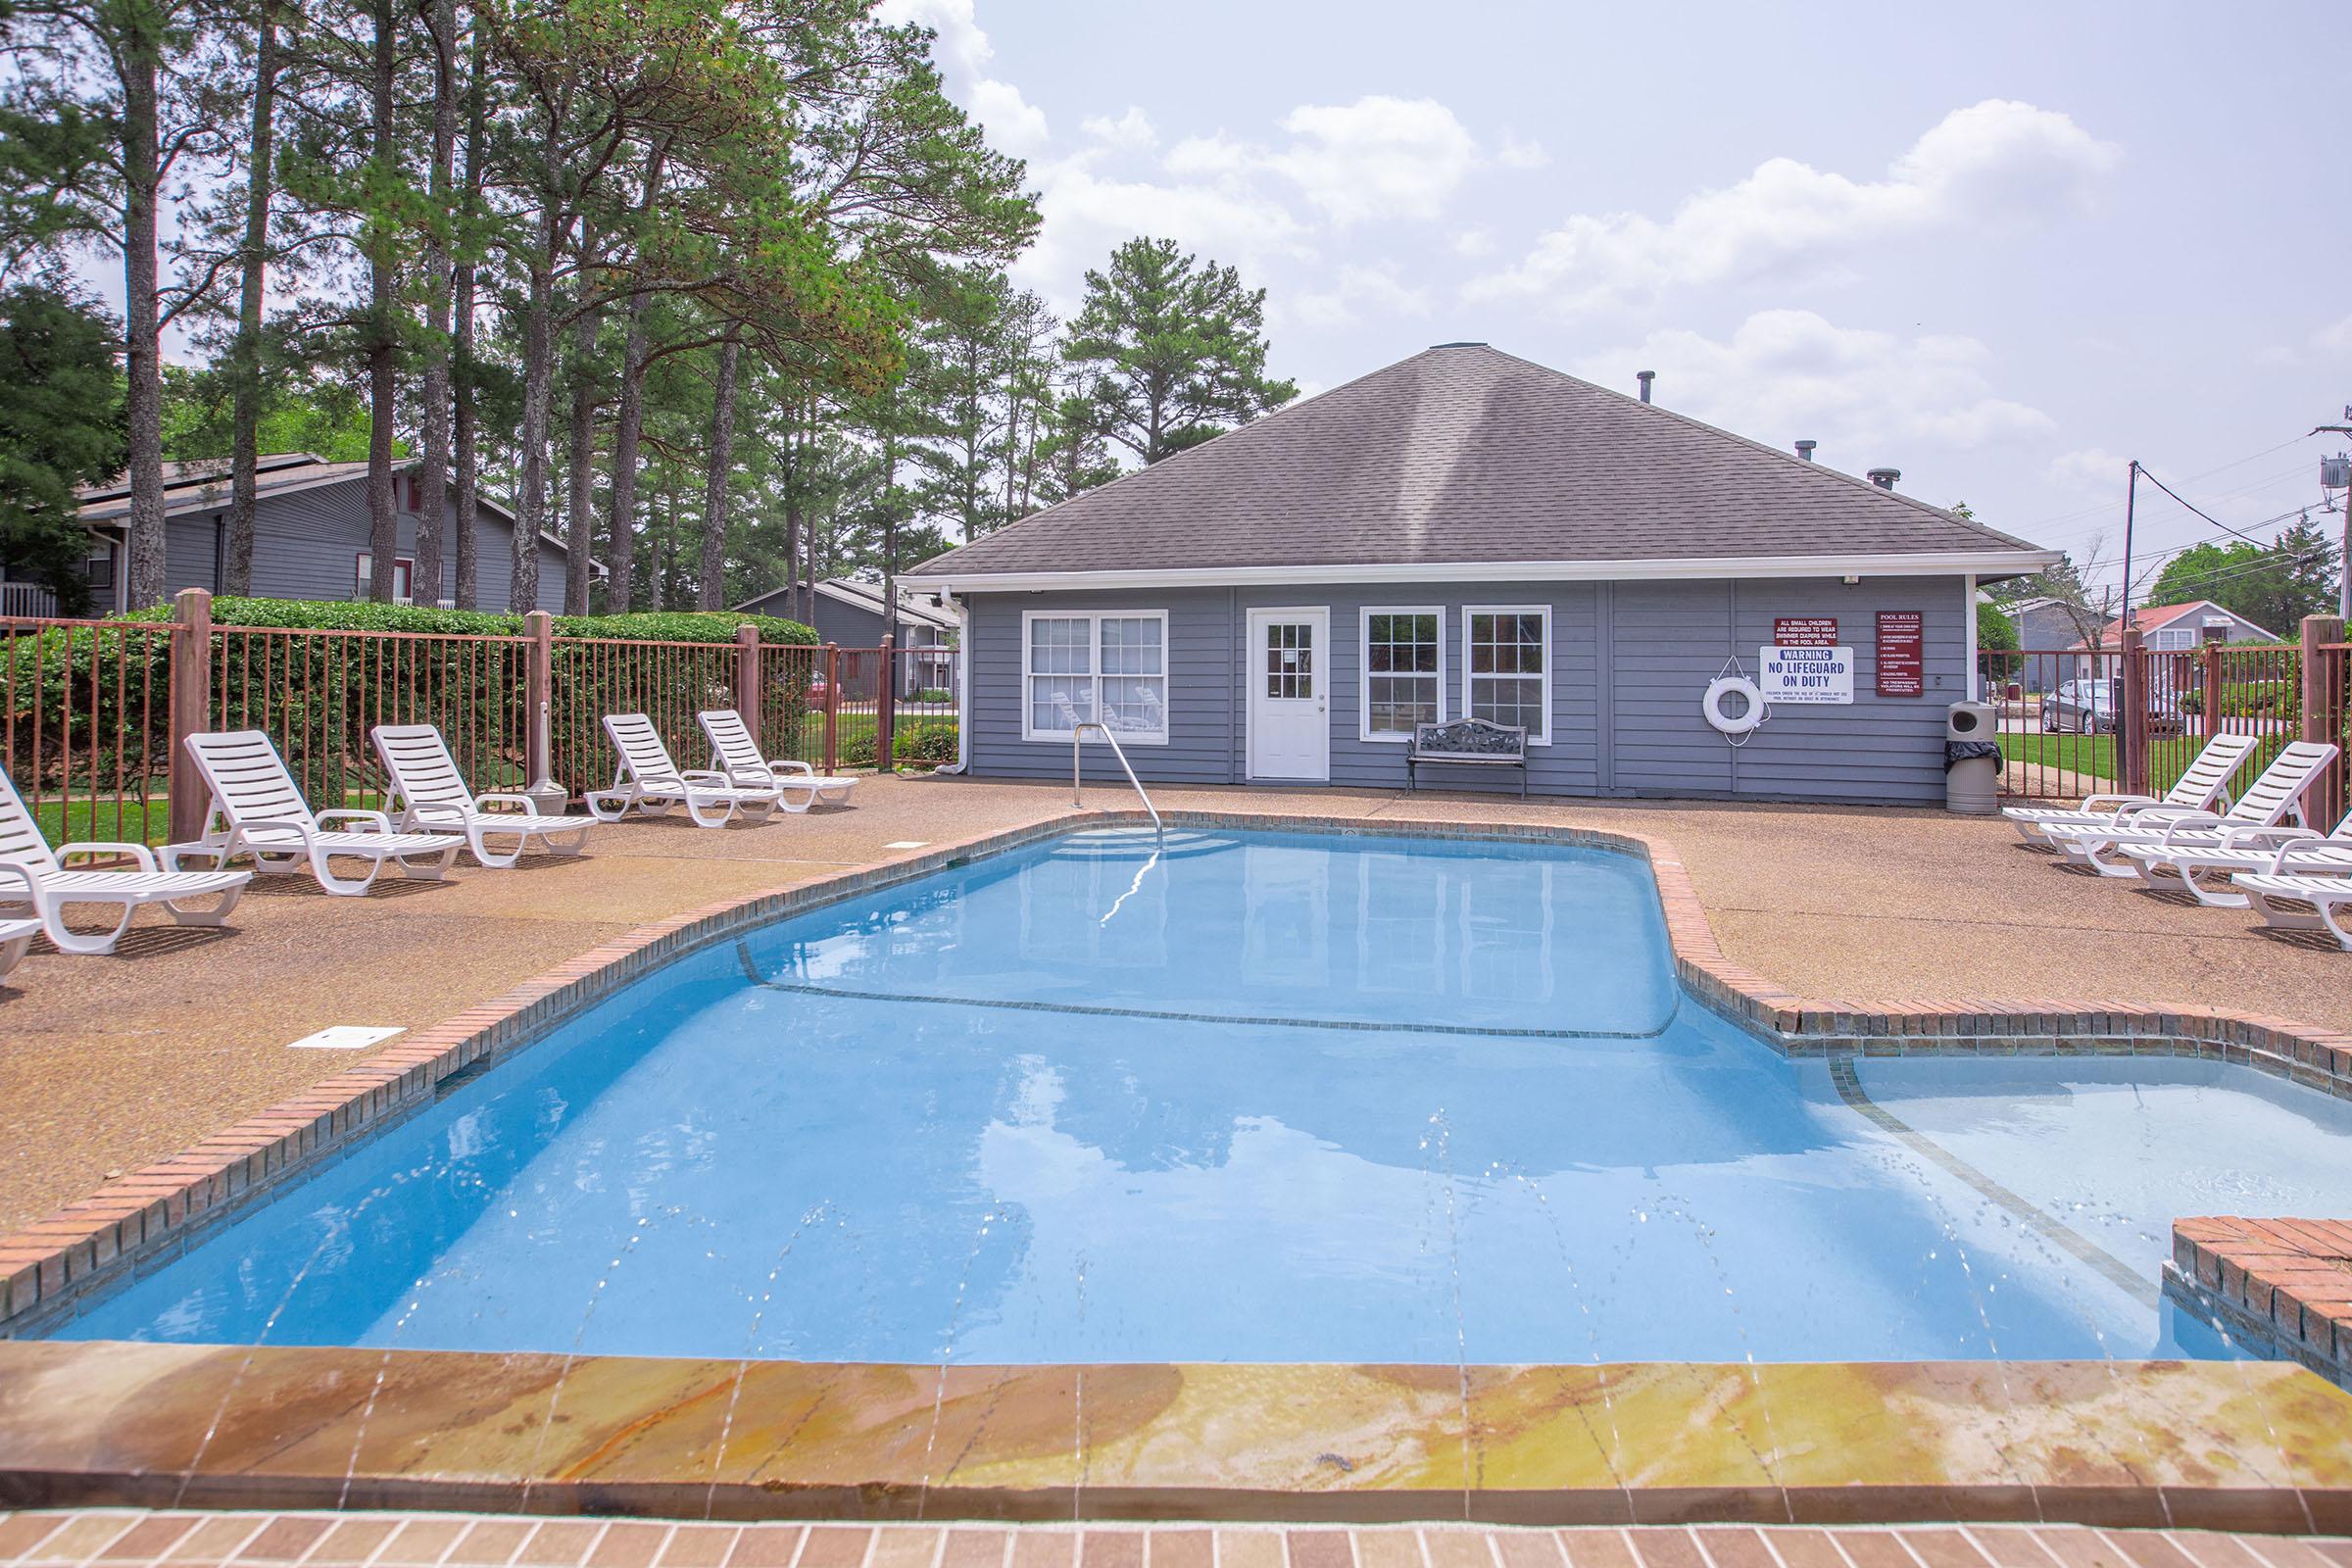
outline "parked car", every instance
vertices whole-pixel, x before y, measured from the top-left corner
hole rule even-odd
[[[2039,726],[2044,733],[2113,734],[2117,731],[2116,681],[2100,680],[2068,680],[2041,698]],[[2152,733],[2179,733],[2184,728],[2179,708],[2159,693],[2149,694],[2148,730]]]

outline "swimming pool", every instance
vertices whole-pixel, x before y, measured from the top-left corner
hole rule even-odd
[[[1788,1060],[1680,994],[1648,868],[1622,854],[1513,843],[1299,834],[1077,834],[794,917],[688,955],[59,1328],[69,1338],[912,1362],[1331,1361],[1432,1363],[2228,1356],[2233,1348],[2156,1291],[2176,1213],[2352,1213],[2352,1106],[2245,1070],[2191,1058]]]

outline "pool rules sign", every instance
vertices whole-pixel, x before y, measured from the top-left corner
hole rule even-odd
[[[1924,613],[1917,611],[1882,611],[1877,613],[1877,694],[1882,697],[1918,697],[1924,694]]]

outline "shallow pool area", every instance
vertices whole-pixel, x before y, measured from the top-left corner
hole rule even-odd
[[[2352,1105],[2243,1069],[2192,1058],[1788,1059],[1681,995],[1648,867],[1628,855],[1511,842],[1223,832],[1076,834],[806,913],[698,952],[645,978],[58,1329],[57,1338],[895,1362],[1629,1362],[2228,1357],[2233,1347],[2158,1294],[2173,1215],[2352,1212]]]

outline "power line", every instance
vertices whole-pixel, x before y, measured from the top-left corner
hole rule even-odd
[[[2230,524],[2226,524],[2186,500],[2155,476],[2143,464],[2138,470],[2140,474],[2180,505],[2215,527],[2255,544],[2263,543]]]
[[[2183,482],[2192,482],[2253,462],[2310,439],[2316,431],[2291,438],[2253,454],[2187,476]],[[2023,526],[2031,531],[2107,511],[2112,503],[2102,503],[2045,518]]]
[[[2118,586],[2129,598],[2130,586],[2121,582],[2121,563],[2101,563],[2082,576],[2086,589],[2110,570],[2115,570],[2119,578]],[[2146,559],[2152,564],[2170,559],[2213,542],[2199,539],[2151,553]],[[2304,505],[2244,526],[2251,528],[2262,528],[2308,515],[2308,507]],[[2276,554],[2280,547],[2278,541],[2272,541],[2265,551],[2266,555]],[[2246,542],[2261,545],[2263,541],[2239,534]]]

